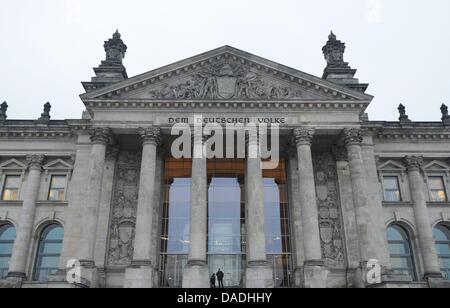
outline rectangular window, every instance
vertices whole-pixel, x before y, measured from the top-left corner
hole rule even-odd
[[[19,198],[19,192],[21,181],[21,176],[19,175],[8,175],[5,177],[5,181],[2,193],[2,200],[5,201],[17,201]]]
[[[390,202],[398,202],[402,201],[402,198],[399,186],[399,182],[398,177],[394,176],[387,176],[383,178],[384,196],[385,201]]]
[[[434,176],[428,178],[430,190],[430,196],[431,202],[446,202],[447,200],[447,196],[445,188],[444,179],[443,177],[439,176]]]
[[[68,178],[64,175],[53,175],[51,178],[49,193],[48,198],[49,201],[65,201],[66,199],[66,185],[67,183],[66,178]]]

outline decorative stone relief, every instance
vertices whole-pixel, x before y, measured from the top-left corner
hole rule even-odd
[[[123,151],[119,153],[116,168],[115,182],[110,229],[108,260],[108,265],[125,266],[130,265],[132,260],[134,249],[135,228],[137,207],[141,153],[132,153]]]
[[[323,153],[315,156],[314,161],[315,177],[317,198],[317,202],[319,210],[319,219],[321,242],[322,251],[324,259],[328,266],[339,268],[345,266],[344,237],[339,197],[338,192],[338,184],[336,164],[334,157],[331,153]]]
[[[288,86],[275,79],[265,77],[256,70],[232,61],[219,61],[221,62],[211,64],[206,68],[190,76],[185,82],[176,84],[164,84],[158,89],[149,92],[151,98],[156,99],[190,99],[194,100],[203,99],[270,99],[279,100],[305,98],[306,91],[301,91]]]

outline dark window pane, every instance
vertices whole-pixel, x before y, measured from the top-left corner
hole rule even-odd
[[[391,258],[390,258],[392,267],[395,272],[409,275],[412,279],[416,280],[413,259],[409,238],[407,232],[400,227],[395,225],[388,227],[387,233],[388,245]]]

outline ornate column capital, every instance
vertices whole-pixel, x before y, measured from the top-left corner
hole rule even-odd
[[[141,137],[143,144],[153,144],[157,146],[161,143],[161,129],[158,127],[149,127],[147,128],[140,128],[139,130],[139,134]]]
[[[293,130],[293,140],[297,147],[301,145],[307,145],[311,146],[315,132],[315,129],[311,128],[297,128]]]
[[[110,128],[106,127],[98,127],[96,128],[91,128],[89,131],[91,142],[94,144],[102,144],[106,146],[107,145],[111,142],[112,138],[112,132]]]
[[[34,154],[32,155],[28,155],[26,158],[28,165],[29,169],[32,170],[41,170],[43,161],[44,161],[45,156],[43,155]]]
[[[343,140],[346,146],[353,145],[361,145],[363,141],[364,133],[365,133],[363,129],[355,128],[350,129],[346,128],[343,132]]]
[[[420,171],[423,165],[423,156],[406,156],[404,159],[404,163],[408,170],[409,171]]]

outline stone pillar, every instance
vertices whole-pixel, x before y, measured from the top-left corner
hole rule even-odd
[[[353,199],[351,175],[348,159],[348,154],[346,148],[343,146],[335,146],[333,149],[333,153],[336,160],[339,189],[339,193],[343,216],[343,224],[345,235],[346,254],[348,267],[347,272],[347,286],[354,286],[355,278],[355,273],[359,267],[361,258],[360,253],[359,240],[357,226],[355,210]]]
[[[208,191],[207,168],[207,159],[203,152],[203,137],[199,131],[194,133],[193,143],[194,153],[192,161],[191,205],[190,214],[190,246],[189,250],[188,263],[183,272],[183,288],[209,288],[209,271],[207,263],[207,233]]]
[[[44,159],[44,155],[31,155],[27,157],[29,169],[28,177],[23,195],[23,203],[18,230],[13,249],[8,277],[14,279],[27,280],[26,270],[27,262],[31,244],[31,240],[34,224],[36,209],[36,204],[38,197],[42,168],[42,163]]]
[[[126,269],[124,288],[152,288],[154,277],[157,273],[156,265],[151,262],[153,254],[152,247],[153,238],[158,235],[153,232],[153,226],[154,208],[158,206],[155,202],[154,196],[156,192],[156,172],[157,148],[160,142],[160,129],[152,127],[145,129],[140,129],[139,132],[143,141],[143,147],[141,167],[136,223],[133,260],[131,266]]]
[[[372,237],[376,236],[371,232],[376,232],[372,216],[378,214],[374,209],[370,209],[368,199],[369,191],[367,186],[366,171],[364,164],[362,152],[362,145],[364,133],[362,129],[345,129],[343,137],[348,154],[349,164],[351,176],[352,190],[359,240],[360,256],[360,265],[355,276],[354,284],[359,287],[365,287],[365,279],[363,276],[366,270],[368,260],[377,259],[378,254],[376,250],[380,248],[372,244]]]
[[[95,128],[90,131],[92,146],[91,153],[89,159],[89,168],[90,172],[87,180],[86,201],[82,214],[82,221],[80,238],[79,255],[82,268],[82,283],[87,286],[94,287],[97,282],[95,259],[95,249],[98,221],[98,216],[101,197],[101,191],[103,175],[105,163],[106,149],[111,140],[111,130],[108,128]]]
[[[256,133],[250,132],[247,141],[247,148],[248,152],[247,156],[246,177],[246,212],[247,250],[247,264],[245,278],[245,288],[274,288],[273,271],[267,261],[266,248],[265,211],[261,156],[260,155],[258,137]]]
[[[434,278],[442,278],[439,261],[437,253],[431,225],[429,219],[425,193],[426,189],[424,183],[424,179],[421,173],[421,169],[423,164],[423,157],[417,156],[407,156],[404,160],[405,164],[407,167],[411,194],[414,207],[414,212],[417,228],[418,235],[424,266],[424,273],[425,279]]]
[[[293,243],[295,258],[294,285],[299,288],[303,286],[303,271],[304,259],[303,236],[304,236],[302,218],[302,212],[299,194],[299,186],[300,188],[299,179],[298,168],[297,151],[296,147],[291,147],[288,151],[289,158],[288,167],[289,203],[292,222],[292,227]]]
[[[293,131],[294,141],[297,147],[298,158],[299,186],[299,199],[302,211],[302,221],[304,233],[303,238],[304,255],[305,257],[303,272],[303,283],[306,288],[325,288],[328,275],[328,271],[325,267],[322,257],[318,209],[316,199],[315,177],[314,174],[311,149],[314,133],[314,129],[306,128],[298,128]]]

